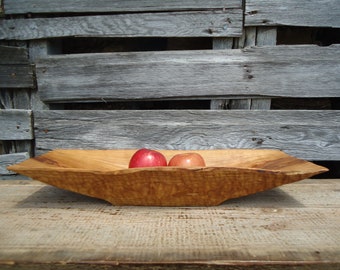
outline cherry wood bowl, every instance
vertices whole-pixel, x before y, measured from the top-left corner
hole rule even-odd
[[[64,189],[105,200],[115,205],[181,206],[209,206],[218,205],[227,200],[255,193],[304,179],[320,173],[328,171],[328,169],[304,160],[298,159],[278,150],[237,149],[217,150],[201,150],[197,151],[181,150],[159,150],[168,160],[177,153],[196,152],[202,155],[206,163],[206,167],[195,167],[191,168],[171,167],[128,168],[129,161],[136,149],[122,150],[84,150],[72,149],[70,150],[55,150],[27,160],[16,165],[9,166],[8,169],[36,180]]]

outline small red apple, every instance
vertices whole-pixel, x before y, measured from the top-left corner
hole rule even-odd
[[[157,151],[144,148],[140,149],[134,153],[130,160],[129,164],[129,168],[146,167],[150,167],[167,166],[167,161],[164,155],[161,153]]]
[[[206,167],[205,162],[203,158],[200,154],[192,152],[187,152],[189,153],[176,154],[178,155],[173,156],[169,162],[168,166],[172,166],[191,167]]]

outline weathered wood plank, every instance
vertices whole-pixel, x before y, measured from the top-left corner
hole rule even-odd
[[[49,40],[31,40],[28,44],[29,55],[31,63],[35,63],[38,58],[46,57],[48,55],[52,53],[53,54],[51,46],[48,41]],[[49,106],[43,102],[41,100],[38,94],[38,89],[36,88],[31,91],[30,99],[31,97],[31,109],[34,110],[40,110],[49,109]]]
[[[33,69],[31,65],[0,65],[0,88],[33,88],[34,86],[33,73]]]
[[[6,169],[7,167],[7,166],[15,164],[23,161],[29,158],[29,153],[25,152],[27,153],[20,153],[8,154],[0,155],[0,175],[14,175],[15,173]]]
[[[236,48],[243,48],[256,46],[257,38],[257,27],[245,27],[244,30],[243,35],[239,38],[238,39],[236,43]]]
[[[147,147],[159,149],[213,149],[236,148],[271,148],[284,150],[289,154],[305,159],[316,160],[340,160],[340,111],[273,111],[265,110],[245,111],[231,110],[227,111],[205,110],[189,111],[185,110],[175,111],[122,111],[35,111],[35,130],[37,153],[42,153],[52,149],[59,148],[106,149],[136,148]]]
[[[32,115],[32,111],[28,110],[18,110],[14,109],[12,110],[0,110],[0,124],[1,128],[0,131],[0,140],[29,140],[34,138],[33,134]]]
[[[4,20],[0,21],[0,39],[30,40],[35,39],[76,36],[99,37],[188,37],[240,36],[242,34],[243,14],[241,9],[231,9],[233,10],[204,12],[144,13],[93,16],[83,16],[52,18],[22,19]]]
[[[0,46],[0,88],[32,88],[34,84],[33,79],[33,69],[31,65],[29,65],[27,49],[18,47],[6,46]]]
[[[33,181],[0,181],[0,261],[3,268],[28,269],[105,269],[113,267],[151,269],[158,268],[187,269],[204,269],[208,266],[219,269],[280,269],[286,269],[290,266],[296,269],[338,269],[340,262],[338,225],[340,221],[339,202],[339,180],[308,180],[227,202],[217,207],[189,207],[185,208],[167,207],[116,207],[101,201],[52,187]]]
[[[340,83],[340,67],[338,58],[340,46],[336,45],[327,47],[307,46],[276,46],[256,48],[247,48],[240,50],[141,52],[53,56],[42,59],[37,64],[37,80],[41,99],[45,102],[62,102],[95,100],[99,101],[108,100],[151,99],[174,98],[215,98],[235,96],[288,97],[340,97],[339,87]]]
[[[228,49],[232,49],[233,47],[234,38],[213,38],[212,47],[214,50],[221,49],[223,50]],[[228,100],[220,99],[212,99],[210,102],[210,109],[216,110],[217,109],[225,109],[227,108],[226,104],[228,103]]]
[[[275,46],[277,42],[277,27],[257,27],[256,32],[256,45],[259,46]]]
[[[275,46],[277,42],[277,31],[276,27],[257,27],[256,30],[256,38],[255,40],[256,46]],[[271,107],[271,99],[269,98],[264,98],[262,99],[251,99],[250,108],[253,109],[265,109],[269,110]],[[248,40],[255,37],[253,34],[250,34],[247,38]],[[253,33],[253,31],[249,31],[249,32]],[[250,41],[246,42],[247,43]]]
[[[0,65],[11,64],[27,64],[29,63],[28,58],[28,53],[27,49],[21,47],[5,46],[1,46],[0,44]]]
[[[112,12],[136,12],[159,11],[188,11],[224,9],[237,8],[242,8],[242,0],[212,0],[208,1],[204,0],[175,0],[169,1],[147,0],[140,1],[132,0],[118,0],[114,1],[110,0],[99,0],[95,1],[89,0],[64,0],[62,5],[56,1],[52,0],[6,0],[4,3],[5,12],[7,15],[12,14],[39,13],[79,13]]]
[[[271,0],[246,0],[245,21],[245,26],[272,25],[270,26],[281,25],[297,26],[320,27],[340,27],[340,6],[338,0],[287,0],[283,1]]]

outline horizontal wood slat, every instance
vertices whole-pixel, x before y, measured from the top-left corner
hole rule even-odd
[[[169,1],[149,0],[137,1],[139,0],[99,0],[95,1],[89,0],[64,0],[61,5],[58,1],[50,0],[6,0],[4,3],[5,14],[45,13],[83,13],[106,12],[135,12],[158,11],[181,11],[204,10],[218,9],[241,8],[242,6],[242,0],[212,0],[208,1],[204,0],[173,0]]]
[[[28,140],[33,139],[32,111],[28,110],[20,110],[13,109],[9,110],[0,110],[0,140]]]
[[[15,173],[6,169],[7,167],[7,166],[15,164],[23,161],[29,158],[29,153],[25,152],[27,153],[17,153],[0,155],[0,175],[14,175]]]
[[[1,46],[0,44],[0,65],[11,64],[27,64],[29,63],[28,58],[28,52],[26,48],[9,46]]]
[[[0,46],[0,88],[33,88],[34,84],[33,77],[33,67],[29,64],[28,57],[28,53],[26,48],[22,48],[9,46]]]
[[[268,25],[282,25],[297,26],[320,27],[340,27],[340,6],[338,0],[287,0],[283,1],[273,0],[246,0],[245,21],[245,26]]]
[[[75,36],[98,37],[207,37],[224,36],[237,37],[242,35],[243,13],[241,9],[230,9],[232,10],[221,11],[158,13],[143,13],[112,15],[92,16],[83,16],[52,18],[20,19],[4,20],[0,21],[0,39],[13,40],[28,40],[46,38],[66,37]]]
[[[340,97],[339,84],[340,65],[336,56],[340,51],[340,45],[334,45],[329,47],[307,46],[284,46],[253,48],[249,48],[241,50],[189,51],[143,52],[54,56],[43,59],[37,63],[37,78],[40,95],[44,102],[62,102],[95,100],[99,101],[139,99],[189,98],[212,98],[234,96],[303,97]]]
[[[58,2],[51,0],[6,0],[4,3],[5,14],[12,14],[39,13],[81,13],[110,12],[130,12],[167,11],[187,11],[212,10],[238,8],[242,8],[242,0],[236,0],[229,1],[221,0],[206,1],[202,0],[196,1],[192,0],[180,1],[159,1],[155,0],[137,1],[133,0],[129,1],[118,1],[100,0],[96,1],[84,0],[65,0],[61,6]],[[246,0],[245,21],[246,26],[257,25],[283,25],[321,27],[340,27],[340,23],[338,19],[340,15],[340,8],[338,4],[338,0],[302,0],[298,1],[294,0],[281,1],[273,0]]]
[[[69,111],[35,111],[35,130],[37,154],[56,148],[115,149],[148,147],[159,149],[213,149],[236,148],[272,148],[284,150],[289,154],[302,158],[313,160],[340,160],[340,111],[265,111],[213,110],[133,111]]]
[[[0,63],[0,88],[33,88],[34,84],[33,75],[33,70],[32,66],[28,65],[1,65]]]

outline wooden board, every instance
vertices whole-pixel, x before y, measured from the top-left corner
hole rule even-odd
[[[29,157],[29,153],[25,152],[26,153],[21,153],[5,154],[1,154],[0,157],[0,177],[4,175],[11,175],[16,174],[12,171],[8,171],[6,167],[23,161],[28,159]]]
[[[117,12],[128,12],[169,11],[184,11],[217,9],[242,8],[242,4],[240,0],[234,0],[230,1],[222,0],[207,1],[201,0],[197,1],[191,0],[182,1],[178,0],[174,1],[159,1],[155,0],[141,1],[118,1],[100,0],[96,1],[86,0],[69,0],[63,1],[63,5],[58,4],[58,2],[52,0],[48,1],[44,0],[8,0],[4,2],[4,7],[6,15],[13,14],[36,13],[72,13]],[[322,27],[339,27],[339,20],[340,12],[337,0],[302,0],[298,1],[292,0],[287,1],[265,0],[247,0],[245,3],[245,22],[246,26],[255,25],[286,25],[299,26]]]
[[[340,27],[340,6],[338,0],[287,0],[283,1],[271,0],[246,0],[245,21],[245,26],[250,26],[265,25],[269,26],[278,25],[298,26],[319,27],[333,27],[335,28]]]
[[[32,111],[28,110],[21,110],[13,109],[11,110],[0,110],[0,124],[1,128],[0,133],[0,140],[28,140],[33,139]]]
[[[28,65],[0,65],[0,88],[33,88],[34,84],[33,77],[33,70],[32,66]]]
[[[340,111],[314,111],[292,110],[282,111],[276,110],[252,111],[181,110],[169,110],[157,111],[149,110],[137,111],[124,110],[116,111],[90,110],[78,111],[56,110],[54,111],[35,111],[35,131],[37,155],[51,149],[62,148],[107,149],[139,148],[144,147],[159,149],[217,149],[240,148],[271,148],[283,150],[289,154],[303,159],[314,160],[340,160]]]
[[[51,18],[22,19],[4,20],[0,20],[0,39],[32,40],[33,39],[65,37],[75,36],[98,37],[203,37],[226,36],[236,37],[242,35],[243,17],[242,9],[233,9],[224,11],[209,11],[161,13],[142,13],[113,15],[91,16],[82,16]]]
[[[326,47],[308,46],[284,46],[252,48],[248,48],[241,50],[220,50],[153,52],[112,53],[52,56],[40,60],[37,64],[37,78],[40,96],[44,102],[98,101],[142,99],[181,98],[212,98],[236,96],[321,97],[340,97],[339,80],[340,67],[336,56],[340,51],[340,45]]]
[[[286,269],[290,266],[296,269],[340,269],[339,230],[340,216],[339,201],[340,180],[307,180],[240,199],[234,200],[216,207],[177,208],[161,207],[114,207],[104,202],[32,181],[0,181],[0,268],[9,269],[36,269],[39,263],[39,269],[105,269],[109,267],[126,268],[168,267],[175,270],[174,265],[195,269],[209,266],[221,269]]]
[[[169,1],[149,0],[140,1],[136,0],[118,0],[114,1],[108,0],[99,0],[95,1],[89,0],[64,0],[62,5],[54,0],[5,0],[4,7],[6,15],[13,14],[36,13],[92,13],[99,12],[103,13],[116,12],[136,12],[159,11],[178,11],[209,10],[237,8],[242,8],[242,0],[212,0],[208,1],[204,0],[173,0]]]
[[[28,53],[27,49],[21,47],[5,46],[1,46],[0,44],[0,65],[11,64],[29,64],[28,57]]]
[[[0,46],[0,88],[33,88],[34,83],[33,78],[33,69],[28,60],[28,56],[27,49],[8,46]]]

